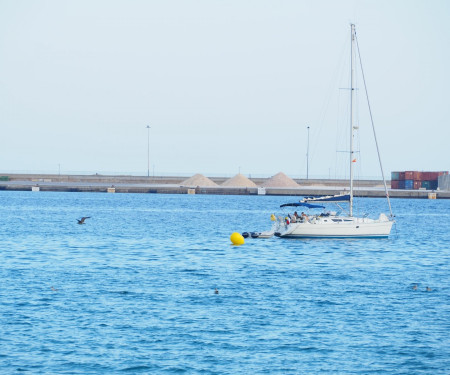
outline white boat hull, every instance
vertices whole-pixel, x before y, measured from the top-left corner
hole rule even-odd
[[[258,237],[259,238],[270,238],[274,236],[275,231],[271,230],[273,231],[269,231],[261,232]]]
[[[281,229],[278,233],[279,237],[292,238],[385,238],[389,236],[393,223],[392,221],[382,219],[376,220],[365,218],[352,218],[333,217],[324,219],[322,218],[304,222],[294,223],[287,225],[283,225]]]

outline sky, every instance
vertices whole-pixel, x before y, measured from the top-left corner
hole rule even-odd
[[[449,144],[450,135],[450,2],[445,0],[276,0],[159,0],[0,0],[0,173],[58,173],[158,175],[181,175],[232,176],[238,173],[255,177],[266,177],[282,172],[293,178],[345,177],[348,173],[348,117],[350,42],[350,22],[355,24],[368,92],[385,175],[389,177],[391,171],[418,170],[450,170]],[[356,169],[360,178],[377,178],[381,176],[362,83],[357,79],[358,132]]]

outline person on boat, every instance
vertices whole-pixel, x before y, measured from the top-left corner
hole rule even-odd
[[[297,218],[295,214],[292,216],[291,217],[291,223],[296,223],[297,222]]]
[[[285,221],[286,225],[289,225],[290,222],[288,217],[285,217]]]
[[[294,213],[295,218],[298,219],[299,219],[299,216],[296,210]]]
[[[302,220],[309,221],[309,217],[303,212],[302,211],[301,216]]]

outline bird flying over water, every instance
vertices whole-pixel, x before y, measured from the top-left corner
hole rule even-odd
[[[89,217],[82,217],[81,219],[77,219],[77,223],[80,224],[84,224],[86,219],[91,218]]]

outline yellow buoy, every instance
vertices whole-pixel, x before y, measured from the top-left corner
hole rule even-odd
[[[239,233],[235,232],[231,234],[230,239],[233,244],[234,245],[238,246],[244,244],[245,242],[243,236]]]
[[[276,221],[276,218],[274,214],[271,214],[271,221]]]

